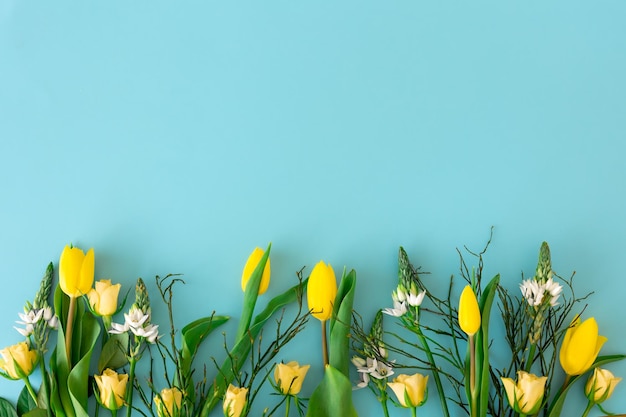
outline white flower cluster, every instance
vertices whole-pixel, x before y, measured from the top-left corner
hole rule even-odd
[[[548,280],[543,283],[533,279],[524,280],[520,285],[520,289],[524,298],[525,298],[530,306],[536,307],[541,305],[544,301],[544,297],[550,297],[549,304],[554,307],[554,306],[558,305],[558,299],[564,288],[550,277]]]
[[[360,380],[354,388],[354,389],[358,389],[366,387],[369,384],[370,378],[383,379],[395,374],[391,365],[396,361],[387,362],[373,358],[362,358],[354,355],[352,362],[355,366],[360,377]],[[379,350],[382,358],[386,358],[386,350],[380,346]]]
[[[392,299],[394,304],[394,308],[384,308],[383,313],[396,317],[401,317],[408,311],[408,307],[416,307],[420,306],[425,296],[426,292],[425,290],[418,293],[413,287],[409,292],[401,285],[399,285],[396,290],[392,292]]]
[[[19,333],[25,337],[29,337],[34,331],[36,324],[42,320],[45,321],[48,327],[54,329],[58,328],[58,320],[57,316],[53,314],[52,309],[50,306],[40,309],[32,309],[25,313],[17,313],[21,320],[15,322],[26,327],[22,328],[13,326]]]
[[[114,334],[122,334],[130,331],[136,336],[144,338],[150,343],[154,344],[158,338],[158,325],[149,323],[150,314],[144,314],[142,310],[134,307],[127,313],[124,313],[125,320],[124,324],[112,323],[109,333]]]

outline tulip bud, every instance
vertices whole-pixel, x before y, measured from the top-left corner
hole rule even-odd
[[[585,389],[585,393],[589,401],[598,404],[603,402],[611,396],[615,387],[623,378],[617,378],[609,371],[605,369],[601,369],[596,367],[592,375],[588,380]]]
[[[335,300],[337,292],[337,284],[334,272],[330,264],[327,265],[321,260],[313,269],[310,275],[307,287],[307,295],[308,307],[312,315],[321,321],[325,321],[331,318],[333,309],[333,304]]]
[[[111,284],[111,280],[103,279],[95,283],[95,288],[92,288],[87,294],[91,306],[95,313],[101,316],[112,316],[117,311],[118,305],[118,297],[121,286],[119,283],[114,285]]]
[[[577,318],[566,331],[562,344],[560,352],[560,362],[565,372],[569,375],[579,375],[584,373],[591,367],[597,356],[602,346],[607,341],[606,337],[598,335],[598,328],[597,323],[594,318],[590,318],[581,323],[580,318]]]
[[[527,415],[533,415],[538,412],[542,405],[547,377],[541,377],[522,371],[518,371],[518,377],[517,384],[510,378],[501,378],[506,392],[509,404],[516,413]]]
[[[411,376],[402,374],[398,375],[393,381],[388,383],[402,406],[406,408],[413,408],[418,407],[424,404],[427,398],[427,385],[428,377],[417,373]]]
[[[126,393],[126,388],[129,377],[127,374],[119,374],[112,370],[107,368],[101,375],[94,375],[99,394],[99,402],[105,407],[110,410],[116,410],[123,407]]]
[[[474,335],[479,330],[481,323],[481,318],[480,311],[476,297],[470,285],[467,285],[462,292],[459,303],[458,319],[461,329],[470,336]]]
[[[19,343],[0,350],[0,369],[12,379],[20,379],[29,376],[33,371],[38,356],[36,350],[31,350],[29,344],[26,342],[21,342]]]
[[[240,417],[242,414],[247,402],[248,389],[236,387],[230,384],[225,394],[223,402],[223,409],[225,417]]]
[[[297,395],[300,391],[305,377],[310,365],[299,366],[298,362],[292,361],[286,364],[280,363],[275,366],[274,379],[282,394],[287,395]]]
[[[161,391],[160,394],[154,397],[154,401],[158,417],[178,417],[181,415],[182,403],[182,399],[183,395],[180,389],[174,387],[172,388],[166,388]]]
[[[86,255],[80,248],[65,246],[60,258],[59,267],[59,284],[63,292],[70,297],[74,298],[79,297],[88,293],[92,286],[94,278],[95,259],[93,249],[89,250]]]
[[[241,284],[243,292],[245,290],[248,282],[252,274],[256,268],[260,261],[265,251],[257,247],[256,247],[250,255],[244,267]],[[267,289],[269,285],[271,272],[270,260],[268,257],[263,273],[259,287],[258,295],[263,294]]]

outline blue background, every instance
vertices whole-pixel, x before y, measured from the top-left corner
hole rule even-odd
[[[377,308],[390,305],[389,292],[396,286],[397,246],[404,245],[412,260],[443,282],[458,271],[457,247],[482,248],[495,225],[493,243],[486,257],[486,275],[502,273],[504,285],[514,291],[522,273],[532,275],[541,241],[551,243],[554,270],[567,277],[575,269],[577,292],[596,291],[585,314],[597,318],[601,333],[609,337],[603,353],[624,352],[623,257],[626,250],[624,137],[626,130],[626,5],[624,1],[503,1],[182,2],[47,2],[0,0],[0,233],[2,347],[21,340],[12,327],[25,300],[33,298],[47,262],[57,261],[65,243],[96,250],[96,278],[112,278],[129,288],[140,275],[154,292],[153,275],[182,272],[188,284],[176,291],[178,325],[214,311],[237,318],[241,309],[240,272],[251,249],[272,242],[272,285],[267,295],[276,295],[293,283],[295,271],[324,259],[339,273],[344,265],[358,271],[356,309],[369,321]],[[303,392],[308,396],[321,377],[318,324],[312,322],[280,359],[312,363]],[[366,389],[353,394],[361,417],[382,415],[372,395]],[[564,416],[581,414],[582,386],[571,392]],[[619,386],[606,408],[626,412],[625,386]],[[0,395],[15,400],[22,384],[2,380]],[[438,413],[435,386],[422,414]],[[626,363],[610,365],[612,372],[626,376]],[[165,314],[160,310],[154,319],[165,326]],[[206,357],[222,355],[218,345]]]

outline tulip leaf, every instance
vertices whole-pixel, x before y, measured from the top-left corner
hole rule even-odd
[[[479,404],[478,408],[480,416],[486,416],[489,402],[489,385],[490,381],[489,348],[489,333],[490,313],[500,280],[500,275],[496,274],[489,283],[481,295],[481,299],[479,304],[481,312],[481,328],[477,335],[476,344],[478,375],[477,385],[480,390]]]
[[[356,282],[356,272],[352,269],[348,275],[343,274],[333,307],[334,311],[331,319],[330,330],[330,345],[329,364],[349,378],[349,366],[350,362],[349,351],[350,332],[352,316],[352,311]]]
[[[553,401],[548,410],[548,417],[559,417],[563,408],[567,393],[573,384],[587,374],[586,373],[592,370],[597,367],[603,366],[607,364],[621,360],[626,359],[626,355],[620,354],[612,355],[598,356],[589,370],[582,374],[571,378],[566,386],[561,388],[557,393],[553,399]]]
[[[192,322],[187,325],[182,329],[181,334],[182,343],[181,352],[183,363],[183,370],[186,366],[190,366],[200,344],[213,330],[230,320],[228,316],[218,316],[212,315],[212,316],[199,319]]]
[[[100,326],[91,314],[84,314],[80,323],[80,333],[81,337],[79,350],[81,357],[69,373],[67,382],[70,395],[77,417],[89,417],[87,406],[88,392],[88,382],[90,361],[92,354],[100,333]]]
[[[5,417],[18,417],[17,411],[16,411],[14,406],[7,400],[1,397],[0,398],[0,416]]]
[[[357,413],[352,402],[352,385],[348,377],[339,370],[328,364],[325,369],[324,376],[321,382],[314,391],[310,398],[306,416],[309,417],[356,417]]]
[[[254,311],[257,299],[261,281],[265,266],[268,260],[271,248],[271,242],[267,248],[250,277],[245,289],[244,295],[242,315],[239,322],[239,326],[237,331],[235,340],[238,340],[245,336],[249,328]]]
[[[282,294],[275,297],[267,304],[266,308],[255,317],[253,324],[246,334],[235,342],[235,346],[230,350],[228,358],[224,361],[209,390],[201,410],[200,417],[207,417],[210,412],[222,399],[227,387],[232,381],[236,372],[238,372],[244,364],[250,351],[252,344],[261,331],[264,325],[272,316],[277,311],[301,298],[302,293],[308,281],[306,280],[288,290]],[[252,279],[248,283],[248,287]]]
[[[18,398],[17,407],[18,415],[22,415],[26,413],[31,410],[35,409],[38,406],[30,394],[26,386],[22,390]]]
[[[98,362],[98,374],[102,374],[103,371],[108,368],[115,370],[124,366],[129,362],[125,352],[128,352],[129,338],[128,333],[123,333],[121,334],[112,334],[104,345],[101,352]]]
[[[36,408],[20,416],[23,417],[47,417],[48,415],[46,410],[40,408]]]

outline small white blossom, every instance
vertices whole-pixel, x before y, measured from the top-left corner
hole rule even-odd
[[[393,368],[389,365],[385,363],[374,358],[367,358],[366,365],[357,369],[358,373],[366,373],[373,377],[377,379],[382,379],[390,376],[394,374]]]
[[[44,309],[32,309],[26,313],[18,313],[19,318],[20,316],[21,321],[17,321],[16,323],[24,325],[29,325],[29,324],[33,325],[40,321],[43,315]]]
[[[554,306],[558,305],[558,299],[563,290],[563,287],[559,284],[558,283],[553,281],[552,278],[549,278],[544,285],[545,285],[545,291],[549,293],[551,295],[550,306]]]
[[[132,333],[139,337],[145,338],[149,343],[154,344],[158,338],[158,325],[150,324],[145,327],[133,328],[132,326],[131,329]]]
[[[47,321],[48,326],[52,329],[57,329],[59,324],[58,317],[55,315],[48,320]]]
[[[351,361],[355,367],[360,368],[362,368],[366,366],[366,360],[356,355],[352,357]]]
[[[111,323],[111,328],[109,331],[110,334],[122,334],[128,332],[130,328],[127,324],[128,323],[121,324],[115,323]]]
[[[558,303],[558,299],[564,288],[550,277],[546,282],[541,283],[533,279],[524,280],[520,286],[521,291],[523,296],[527,301],[529,305],[535,307],[539,306],[543,303],[546,296],[551,297],[549,302],[551,306],[556,306]]]
[[[21,335],[25,337],[29,337],[34,331],[34,326],[31,324],[27,324],[25,328],[19,328],[14,326],[14,329],[18,331]]]
[[[392,293],[392,300],[395,302],[393,303],[397,302],[401,303],[406,301],[407,297],[406,291],[405,290],[403,286],[399,285]]]
[[[125,324],[131,328],[135,328],[135,329],[143,327],[144,323],[150,318],[150,314],[144,314],[142,310],[137,308],[131,308],[130,312],[124,314],[125,320]]]
[[[400,317],[407,313],[407,309],[406,302],[399,302],[394,300],[394,307],[392,308],[384,308],[383,313],[396,317]]]
[[[360,381],[351,389],[356,390],[361,389],[367,387],[369,383],[370,379],[369,375],[370,374],[366,373],[359,372]]]
[[[412,293],[414,292],[410,292],[407,297],[407,301],[410,306],[415,307],[420,306],[423,301],[423,300],[425,296],[426,292],[425,290],[417,294]]]

